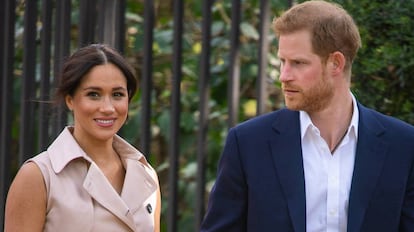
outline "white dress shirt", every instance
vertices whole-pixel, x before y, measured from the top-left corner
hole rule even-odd
[[[350,124],[344,137],[332,155],[326,141],[321,137],[319,129],[313,124],[309,116],[306,112],[300,111],[300,118],[303,160],[305,180],[306,204],[306,232],[346,232],[347,226],[347,218],[349,195],[351,184],[354,165],[356,145],[357,141],[359,115],[356,100],[351,93],[353,101],[353,112]]]

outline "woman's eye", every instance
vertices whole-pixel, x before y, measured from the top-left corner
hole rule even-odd
[[[117,92],[113,93],[113,96],[116,98],[121,98],[125,96],[125,93],[121,92]]]
[[[88,91],[87,96],[92,98],[95,99],[99,98],[99,94],[96,92],[89,92]]]

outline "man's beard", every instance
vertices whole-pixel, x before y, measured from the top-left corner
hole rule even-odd
[[[334,94],[334,89],[332,83],[328,82],[326,77],[323,72],[322,77],[318,83],[307,90],[305,92],[299,87],[286,84],[284,85],[286,88],[299,89],[300,91],[299,96],[294,97],[294,100],[290,100],[285,95],[285,102],[288,109],[299,111],[304,111],[308,113],[317,112],[323,110],[330,103],[331,99]]]

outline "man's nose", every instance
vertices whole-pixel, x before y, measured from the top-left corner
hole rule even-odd
[[[286,64],[281,65],[280,68],[279,80],[282,82],[284,82],[288,81],[292,79],[290,67],[289,65],[285,63]]]

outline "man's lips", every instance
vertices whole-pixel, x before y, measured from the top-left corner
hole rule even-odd
[[[299,90],[292,88],[283,88],[283,92],[286,94],[294,94],[299,92]]]
[[[283,89],[284,92],[300,92],[298,90],[292,89]]]

